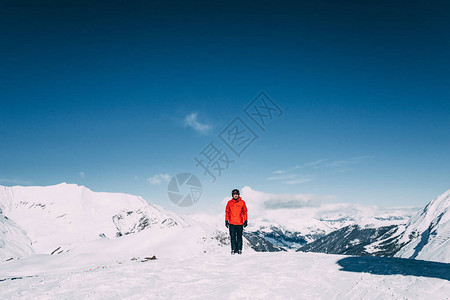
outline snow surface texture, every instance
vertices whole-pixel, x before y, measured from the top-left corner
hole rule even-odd
[[[433,200],[420,212],[410,220],[400,240],[400,243],[408,243],[395,255],[399,257],[445,262],[450,263],[450,213],[449,209],[450,205],[450,190],[449,190]]]
[[[33,253],[31,242],[25,232],[22,230],[14,223],[8,218],[2,214],[0,208],[0,261],[13,257],[20,257],[27,256]]]
[[[106,260],[104,256],[75,256],[69,259],[58,256],[56,262],[44,255],[27,258],[21,262],[16,260],[0,264],[0,274],[6,277],[0,278],[0,298],[29,298],[76,299],[84,298],[131,299],[313,299],[447,299],[450,294],[450,266],[446,264],[403,259],[372,257],[350,257],[326,254],[293,252],[244,252],[243,255],[221,255],[207,254],[178,258],[167,257],[143,262],[139,259],[135,260],[119,260],[115,262]]]

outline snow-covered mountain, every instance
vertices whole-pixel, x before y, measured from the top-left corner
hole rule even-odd
[[[405,225],[394,225],[377,227],[373,225],[359,226],[361,225],[350,225],[337,230],[330,233],[298,249],[298,251],[309,252],[316,252],[332,254],[341,254],[363,256],[393,256],[400,248],[397,239],[404,230]]]
[[[420,259],[444,262],[450,263],[450,189],[438,197],[434,199],[420,212],[411,219],[407,226],[398,243],[404,245],[396,255],[399,257]]]
[[[98,193],[79,185],[62,183],[57,185],[44,187],[0,187],[0,259],[26,256],[33,253],[46,254],[82,253],[108,250],[112,258],[116,254],[127,256],[150,253],[161,255],[178,255],[182,249],[188,253],[216,252],[229,251],[229,240],[227,230],[223,223],[224,215],[209,215],[201,214],[188,216],[180,215],[148,202],[140,197],[121,193]],[[384,208],[342,203],[309,204],[287,208],[285,204],[274,208],[273,203],[283,202],[283,194],[279,200],[273,195],[268,196],[246,187],[241,191],[251,212],[248,226],[244,233],[244,247],[258,251],[281,251],[302,249],[306,251],[360,255],[394,255],[401,247],[406,246],[398,255],[408,257],[434,259],[435,255],[449,259],[443,249],[448,248],[448,193],[434,200],[407,226],[405,226],[417,209],[411,208]]]
[[[296,250],[332,232],[348,226],[355,226],[375,228],[406,224],[413,215],[417,212],[419,208],[386,208],[349,203],[324,203],[313,201],[306,195],[272,194],[257,191],[247,186],[241,189],[242,198],[246,201],[249,211],[249,225],[246,230],[248,236],[263,238],[269,244],[266,248],[272,251]],[[208,221],[211,223],[219,221],[222,225],[223,215],[221,214]],[[226,203],[230,198],[224,198],[221,204],[225,207]],[[197,219],[204,219],[207,217],[202,215]]]
[[[393,256],[407,258],[429,260],[450,263],[450,215],[449,211],[450,201],[450,190],[431,201],[423,210],[421,210],[405,224],[401,224],[388,226],[375,226],[375,224],[357,225],[348,226],[332,232],[300,248],[299,251],[312,252],[319,252],[335,254],[367,255],[378,256]]]
[[[287,249],[298,249],[309,243],[313,242],[328,234],[344,228],[368,228],[373,229],[384,227],[397,226],[401,226],[407,223],[412,215],[418,210],[415,208],[382,208],[374,206],[365,206],[356,204],[342,203],[324,204],[319,207],[306,207],[293,210],[279,211],[275,212],[281,217],[269,219],[262,217],[250,222],[249,230],[257,235],[263,237],[275,245]]]
[[[123,253],[128,251],[129,255],[136,255],[133,249],[151,249],[162,245],[165,241],[179,251],[181,246],[196,252],[205,251],[218,243],[216,238],[217,232],[185,216],[181,216],[156,205],[150,204],[140,197],[121,193],[102,193],[94,192],[83,186],[63,183],[54,186],[38,187],[26,187],[20,186],[8,187],[0,186],[0,208],[2,212],[0,216],[0,258],[20,257],[31,253],[42,254],[60,254],[70,251],[79,252],[83,249],[89,252],[96,251],[102,251],[105,246]],[[204,240],[202,248],[197,245]]]
[[[228,234],[223,223],[224,215],[182,216],[148,203],[140,197],[123,194],[97,193],[81,186],[70,184],[61,184],[47,187],[0,187],[0,267],[0,293],[3,298],[26,297],[94,297],[140,297],[144,294],[170,298],[221,298],[234,285],[243,283],[245,288],[230,296],[255,298],[279,297],[290,298],[307,297],[368,298],[377,298],[425,297],[433,293],[434,297],[442,298],[448,295],[448,264],[400,259],[374,260],[358,257],[346,257],[313,253],[302,253],[282,250],[294,249],[305,241],[305,237],[313,239],[324,232],[341,233],[334,242],[338,246],[341,237],[351,243],[361,242],[359,248],[367,250],[376,242],[385,244],[387,235],[407,219],[407,213],[401,209],[387,209],[341,204],[326,204],[310,207],[300,207],[293,210],[276,209],[268,210],[266,215],[249,201],[247,206],[251,209],[249,230],[245,230],[244,254],[240,256],[229,256]],[[429,219],[433,226],[427,226],[431,234],[441,235],[441,228],[446,228],[448,200],[442,200],[429,205],[424,217],[415,218],[410,224],[418,230],[425,227],[419,224]],[[250,249],[268,252],[277,251],[281,253],[258,253]],[[427,249],[428,242],[416,256],[423,255],[422,251]],[[144,259],[156,255],[156,260]],[[413,275],[399,277],[390,274]]]

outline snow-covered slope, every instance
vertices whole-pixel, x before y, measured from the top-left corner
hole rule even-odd
[[[140,197],[121,193],[100,193],[94,192],[85,187],[72,184],[63,183],[54,186],[38,187],[0,187],[0,208],[5,216],[20,227],[31,240],[33,249],[37,253],[58,253],[69,250],[81,244],[91,241],[95,241],[101,238],[113,239],[119,236],[141,231],[146,228],[158,228],[158,229],[189,226],[183,218],[173,213],[155,205],[151,205]],[[12,226],[2,221],[7,226]]]
[[[450,189],[438,197],[434,199],[420,212],[412,218],[406,227],[405,231],[398,242],[406,245],[395,255],[399,257],[422,259],[450,263]]]
[[[0,261],[8,259],[26,256],[32,254],[33,250],[31,246],[31,242],[26,233],[7,217],[2,214],[2,210],[0,208]]]
[[[5,299],[54,299],[148,299],[323,299],[448,299],[450,288],[449,266],[441,263],[389,258],[367,257],[352,257],[315,253],[288,252],[268,253],[244,252],[243,255],[202,254],[181,258],[168,257],[145,261],[128,259],[115,262],[106,262],[103,256],[90,255],[88,263],[86,256],[69,261],[60,256],[52,257],[59,260],[58,264],[46,257],[32,257],[19,261],[11,261],[0,264],[0,298]]]

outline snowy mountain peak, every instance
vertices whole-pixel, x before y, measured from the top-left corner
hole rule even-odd
[[[429,202],[423,210],[413,217],[407,225],[406,229],[400,240],[401,243],[405,243],[405,246],[398,252],[396,256],[408,258],[413,258],[438,261],[446,262],[450,261],[450,214],[449,210],[450,204],[450,189],[438,197]]]
[[[25,187],[21,186],[8,187],[0,186],[0,208],[3,215],[22,229],[31,240],[33,248],[37,253],[50,253],[55,249],[63,245],[73,245],[96,239],[101,235],[107,238],[113,238],[128,233],[138,231],[151,226],[167,227],[171,226],[184,225],[183,220],[174,214],[155,205],[151,205],[139,196],[119,193],[100,193],[91,191],[88,187],[73,184],[61,183],[56,185],[40,187],[36,186]]]

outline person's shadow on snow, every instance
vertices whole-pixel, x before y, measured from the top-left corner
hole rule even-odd
[[[394,275],[417,276],[429,277],[434,278],[438,278],[450,281],[450,264],[437,262],[401,258],[385,257],[347,257],[339,260],[337,264],[341,266],[341,271],[358,272],[368,273],[380,275]]]

